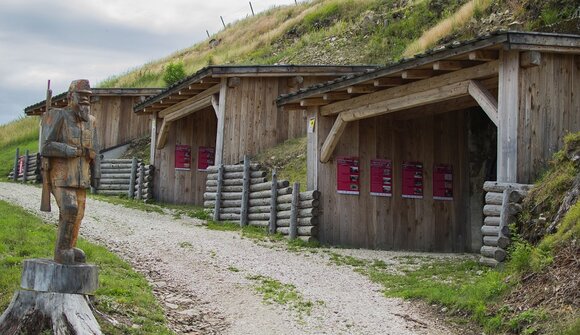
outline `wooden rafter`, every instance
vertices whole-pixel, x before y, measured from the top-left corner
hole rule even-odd
[[[347,121],[346,123],[340,114],[338,116],[334,124],[322,146],[321,150],[320,161],[324,163],[328,162],[333,153],[335,148],[339,141],[342,134],[347,126]]]
[[[433,70],[438,71],[455,71],[478,64],[476,61],[456,60],[440,60],[442,61],[437,61],[433,63]]]
[[[347,92],[350,94],[365,94],[374,92],[378,89],[373,85],[357,85],[355,86],[351,86],[347,88]]]
[[[324,116],[334,115],[346,111],[366,106],[370,104],[377,103],[382,101],[404,96],[462,81],[473,79],[479,79],[491,77],[497,75],[498,71],[498,62],[494,61],[449,73],[435,77],[380,91],[327,105],[321,107],[321,115]]]
[[[333,101],[346,100],[351,98],[353,96],[352,95],[345,92],[328,92],[330,93],[323,94],[322,99],[328,101]]]
[[[469,60],[476,61],[491,61],[499,59],[499,51],[495,50],[480,50],[476,51],[473,51],[469,53],[468,58]]]
[[[402,79],[424,79],[432,77],[434,75],[434,71],[431,69],[410,69],[412,70],[408,70],[402,71],[401,76]]]
[[[214,111],[216,115],[216,117],[219,117],[219,94],[214,94],[211,99],[211,103],[213,107]]]
[[[478,81],[470,80],[469,84],[468,89],[469,94],[474,98],[490,119],[498,127],[498,103],[494,96],[489,91],[482,83]]]
[[[383,77],[385,78],[381,78],[374,80],[374,86],[377,87],[393,87],[402,85],[408,82],[399,77]]]
[[[305,99],[300,101],[300,105],[301,107],[320,106],[330,103],[327,101],[321,98],[311,98],[309,99]]]
[[[214,94],[218,93],[220,89],[220,85],[215,85],[210,88],[197,95],[185,100],[178,103],[171,104],[170,107],[166,108],[159,113],[159,117],[163,118],[167,115],[176,111],[180,110],[197,101],[209,97]],[[153,108],[158,105],[154,105]]]
[[[164,120],[171,122],[180,119],[193,113],[208,107],[212,106],[213,95],[202,98],[190,103],[178,110],[174,110],[168,114],[164,114]]]

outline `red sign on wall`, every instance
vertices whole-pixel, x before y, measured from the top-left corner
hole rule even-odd
[[[360,194],[360,182],[359,157],[337,157],[337,192],[343,194],[351,194],[356,195]]]
[[[370,194],[374,196],[379,196],[388,197],[392,196],[392,161],[383,159],[372,159],[371,162],[371,179]]]
[[[198,158],[197,167],[198,171],[206,171],[208,167],[214,165],[215,159],[215,148],[211,147],[204,147],[200,146],[198,150]]]
[[[175,148],[175,169],[178,170],[190,170],[191,168],[191,146],[189,145],[176,145]]]
[[[423,198],[423,164],[420,162],[404,162],[402,172],[402,198],[415,198],[419,199]]]
[[[453,200],[453,174],[452,165],[440,164],[434,165],[433,178],[433,200]]]

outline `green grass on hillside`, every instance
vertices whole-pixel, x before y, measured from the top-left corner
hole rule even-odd
[[[31,152],[38,152],[38,143],[39,121],[39,117],[24,117],[4,125],[0,125],[0,180],[6,180],[9,173],[12,170],[15,158],[16,149],[19,148],[22,155],[27,149]]]
[[[103,247],[92,244],[81,239],[78,246],[86,252],[88,261],[99,266],[99,283],[100,287],[96,293],[95,307],[100,311],[119,321],[119,325],[113,325],[99,318],[103,333],[111,335],[132,334],[174,334],[165,325],[165,320],[163,312],[152,293],[151,288],[144,278],[131,269],[130,265],[108,251]],[[52,258],[56,232],[55,227],[44,223],[37,217],[16,206],[0,201],[0,273],[0,311],[5,310],[9,303],[13,294],[19,287],[22,264],[23,259],[36,258]]]
[[[295,182],[299,182],[301,191],[307,190],[307,166],[306,161],[307,139],[305,136],[300,138],[292,139],[288,140],[281,144],[266,150],[252,158],[252,161],[259,162],[263,169],[267,171],[270,180],[272,171],[276,167],[278,180],[288,180],[291,184]]]

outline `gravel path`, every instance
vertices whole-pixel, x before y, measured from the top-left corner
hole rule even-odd
[[[273,244],[244,239],[236,232],[211,231],[201,226],[203,222],[195,219],[176,219],[171,216],[134,210],[88,198],[81,234],[89,240],[104,245],[128,261],[151,281],[157,296],[164,306],[173,329],[180,334],[289,334],[459,334],[457,330],[447,325],[425,309],[400,299],[385,298],[381,293],[381,287],[348,267],[330,264],[328,252],[290,252],[281,243]],[[260,275],[276,279],[285,284],[293,284],[305,299],[316,302],[310,315],[302,315],[286,306],[275,304],[266,304],[255,290],[256,282],[246,277]],[[0,183],[0,199],[19,205],[50,222],[58,222],[58,210],[48,213],[39,212],[40,188],[10,183]],[[381,259],[396,268],[398,256],[411,254],[381,251],[332,249],[336,252],[369,259]],[[429,254],[435,257],[454,257],[458,256]],[[53,209],[57,208],[53,201]]]

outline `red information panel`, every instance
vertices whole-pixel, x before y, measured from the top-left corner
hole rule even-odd
[[[197,167],[198,171],[206,171],[208,167],[214,165],[215,155],[215,148],[211,147],[204,147],[200,146],[198,150],[198,160]]]
[[[433,199],[438,200],[453,200],[453,172],[452,165],[439,164],[434,166],[433,177]]]
[[[356,195],[360,194],[360,182],[359,157],[337,157],[337,192],[343,194],[351,194]]]
[[[372,159],[371,162],[371,179],[370,194],[374,196],[379,196],[388,197],[392,196],[392,164],[391,160],[379,159]]]
[[[403,162],[402,179],[402,198],[415,198],[419,199],[423,198],[423,164],[419,162]]]
[[[175,148],[175,169],[178,170],[190,170],[191,168],[191,146],[187,145],[176,145]]]

